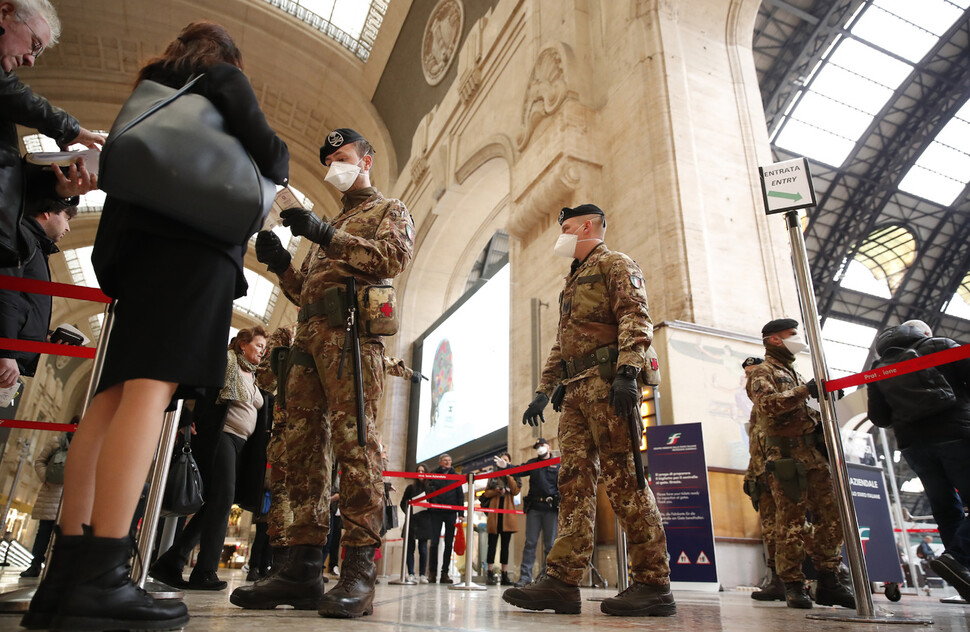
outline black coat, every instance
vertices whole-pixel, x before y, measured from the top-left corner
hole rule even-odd
[[[0,337],[40,342],[46,341],[50,323],[52,299],[47,295],[7,290],[0,290]],[[26,218],[23,223],[22,240],[25,256],[20,267],[0,268],[0,274],[41,281],[50,281],[48,257],[59,250],[34,218]],[[0,349],[0,357],[16,359],[21,375],[34,376],[40,354]]]
[[[136,248],[139,237],[143,234],[197,242],[223,253],[233,261],[237,270],[236,279],[226,281],[235,284],[236,297],[246,294],[247,284],[243,275],[243,259],[247,244],[231,244],[217,240],[187,228],[148,209],[138,207],[107,196],[92,255],[92,262],[103,291],[110,296],[117,296],[117,283],[115,271],[125,263],[126,248]],[[279,184],[284,184],[288,178],[289,153],[286,145],[268,125],[248,80],[238,68],[229,64],[221,63],[202,69],[206,74],[191,88],[191,92],[201,94],[210,100],[223,116],[227,131],[238,138],[253,158],[262,174]],[[156,66],[150,70],[147,78],[174,88],[180,88],[194,72],[190,70],[176,71]]]
[[[244,446],[237,469],[238,473],[235,488],[234,502],[244,509],[257,513],[261,510],[265,488],[266,461],[266,449],[269,439],[274,402],[272,394],[261,391],[265,403],[257,411],[256,427]],[[194,410],[190,415],[184,415],[180,424],[194,423],[197,433],[192,439],[192,449],[205,485],[211,480],[217,442],[224,429],[228,408],[228,403],[216,403],[219,391],[209,390],[204,398],[197,399]]]
[[[451,490],[430,499],[429,502],[446,505],[462,506],[466,504],[463,491],[463,486],[459,486]],[[457,482],[453,480],[440,480],[428,479],[429,485],[432,491],[436,491]],[[432,473],[457,474],[456,470],[452,468],[437,467]],[[429,512],[436,513],[453,512],[457,510],[429,509]]]
[[[412,508],[412,517],[410,527],[410,537],[420,540],[426,540],[436,536],[433,532],[433,526],[429,519],[428,509],[417,507]],[[430,488],[426,479],[420,480],[407,486],[403,494],[400,506],[403,512],[407,513],[409,502],[417,496],[427,492]],[[433,498],[428,502],[437,502],[437,498]]]

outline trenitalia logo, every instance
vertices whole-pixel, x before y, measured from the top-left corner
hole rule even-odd
[[[672,433],[668,438],[667,445],[676,445],[681,437],[681,433]]]

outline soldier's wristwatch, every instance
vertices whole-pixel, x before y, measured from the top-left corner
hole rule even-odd
[[[617,374],[618,374],[631,379],[636,378],[639,372],[638,368],[628,365],[623,365],[617,368]]]

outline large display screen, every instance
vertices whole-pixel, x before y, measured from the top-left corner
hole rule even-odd
[[[509,410],[510,273],[510,267],[507,263],[487,281],[471,290],[415,341],[415,365],[421,373],[430,379],[417,385],[417,404],[412,390],[410,435],[413,439],[415,463],[420,463],[479,440],[496,431],[507,429]],[[485,450],[494,446],[480,446]],[[504,437],[497,440],[504,444]]]

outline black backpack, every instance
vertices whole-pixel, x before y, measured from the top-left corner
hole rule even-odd
[[[952,386],[937,367],[925,369],[893,377],[874,384],[880,391],[891,408],[893,423],[910,423],[954,407],[957,402],[957,396]],[[927,342],[940,339],[923,338],[907,348],[894,347],[886,350],[882,357],[873,364],[873,369],[916,358],[942,349],[933,344],[921,351]]]

